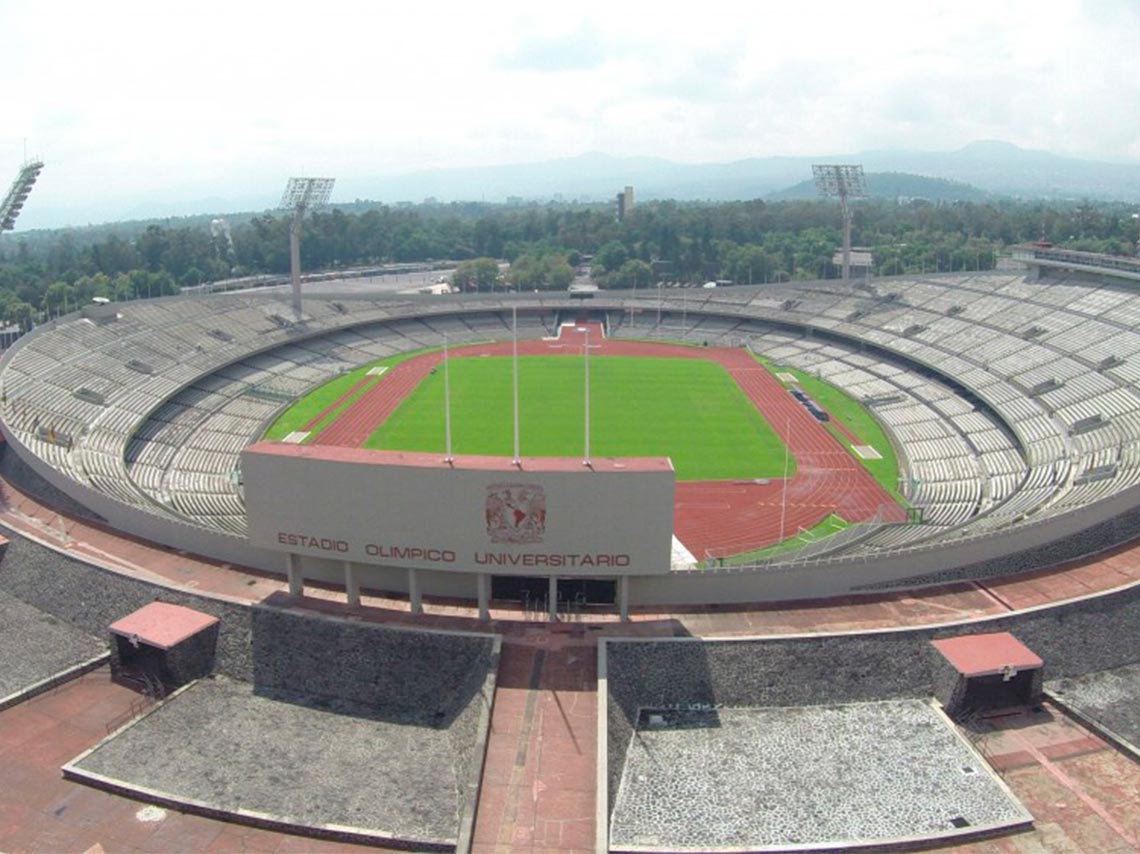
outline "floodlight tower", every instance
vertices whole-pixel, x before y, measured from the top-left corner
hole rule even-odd
[[[302,221],[306,210],[327,205],[335,180],[331,178],[302,178],[294,177],[289,179],[278,209],[292,211],[292,218],[290,229],[290,250],[292,297],[293,309],[296,320],[300,321],[302,314],[300,282],[300,244]]]
[[[867,194],[865,178],[862,165],[834,164],[832,165],[812,165],[814,181],[819,192],[826,197],[837,197],[840,201],[843,223],[842,280],[846,283],[850,278],[851,224],[851,211],[849,205],[850,200],[864,198]]]
[[[6,195],[0,203],[0,232],[12,230],[16,220],[36,181],[44,165],[42,161],[36,160],[26,163],[22,166]]]

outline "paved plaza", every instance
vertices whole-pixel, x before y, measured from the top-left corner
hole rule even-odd
[[[1024,824],[1031,820],[1027,812],[938,711],[921,699],[830,706],[642,711],[627,756],[611,824],[610,843],[614,850],[710,850],[802,845],[825,846],[932,838]]]

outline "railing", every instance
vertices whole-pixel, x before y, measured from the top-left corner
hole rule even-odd
[[[1045,247],[1029,244],[1012,247],[1012,257],[1017,260],[1033,263],[1045,262],[1050,266],[1058,266],[1071,265],[1085,269],[1124,272],[1140,278],[1140,258],[1093,253],[1056,247]]]
[[[138,683],[142,690],[142,696],[132,701],[129,707],[124,711],[110,719],[105,726],[107,735],[114,732],[140,716],[148,709],[162,701],[166,695],[166,686],[158,675],[148,670],[132,672],[120,674],[119,679]]]
[[[783,567],[820,562],[822,556],[845,548],[867,537],[891,523],[884,522],[886,507],[880,506],[872,517],[866,521],[852,524],[837,533],[809,541],[804,545],[750,562],[723,564],[715,557],[711,557],[695,568],[673,570],[674,573],[702,573],[706,572],[729,573],[751,572],[777,566]],[[795,539],[801,539],[811,533],[802,527],[796,535],[783,541],[787,543]]]

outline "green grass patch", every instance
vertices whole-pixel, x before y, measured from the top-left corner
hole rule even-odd
[[[830,514],[807,531],[800,531],[796,535],[762,549],[734,555],[723,560],[723,565],[742,565],[797,551],[820,540],[838,533],[850,527],[850,523],[835,514]]]
[[[369,363],[330,380],[299,399],[287,408],[266,431],[263,438],[270,441],[280,441],[291,433],[304,430],[306,425],[368,375],[368,371],[377,366],[391,367],[430,350],[420,350],[396,355]],[[310,439],[330,423],[364,392],[371,384],[357,391],[352,400],[337,408],[332,418],[325,418],[312,432]]]
[[[734,479],[783,476],[784,445],[721,364],[706,360],[602,356],[590,358],[591,392],[591,455],[597,457],[670,456],[679,480]],[[581,356],[527,356],[519,359],[521,452],[525,456],[581,456],[584,451],[584,365]],[[449,361],[454,453],[510,456],[513,451],[513,403],[511,358],[502,357],[467,357]],[[443,370],[426,377],[400,407],[365,443],[366,448],[435,452],[444,450]]]
[[[777,365],[762,356],[755,356],[757,360],[773,373],[789,373],[796,377],[800,387],[827,411],[832,420],[824,423],[826,427],[872,475],[879,484],[900,504],[907,505],[897,490],[899,468],[896,453],[884,429],[863,404],[832,385],[801,370],[783,365]],[[835,426],[835,422],[841,423],[846,429],[860,440],[859,444],[870,445],[883,456],[881,460],[866,460],[855,454],[847,437]]]

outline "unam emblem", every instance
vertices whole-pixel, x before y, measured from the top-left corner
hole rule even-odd
[[[485,514],[488,533],[493,543],[542,543],[545,531],[546,505],[543,487],[537,484],[503,483],[487,486],[485,503]]]

